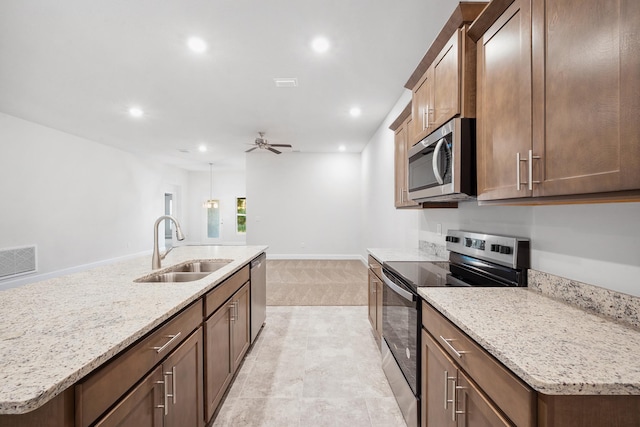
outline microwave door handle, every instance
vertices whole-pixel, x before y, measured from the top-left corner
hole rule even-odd
[[[433,170],[437,181],[440,185],[444,184],[444,181],[441,175],[439,168],[439,161],[440,151],[444,142],[445,142],[445,138],[441,138],[438,142],[434,150],[432,161]]]
[[[403,289],[397,285],[386,276],[383,271],[382,276],[383,280],[386,285],[393,291],[400,296],[409,301],[415,301],[416,297],[411,293]]]

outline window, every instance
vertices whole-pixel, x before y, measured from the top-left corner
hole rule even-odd
[[[246,198],[242,197],[236,199],[236,222],[237,226],[236,228],[238,234],[246,234]]]
[[[209,200],[207,206],[207,238],[220,238],[220,204],[218,200]]]

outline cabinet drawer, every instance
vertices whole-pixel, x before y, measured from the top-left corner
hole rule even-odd
[[[207,293],[205,297],[205,318],[208,318],[212,314],[228,299],[250,279],[250,268],[248,264],[232,276],[224,281],[214,289]]]
[[[202,300],[199,300],[162,325],[141,341],[106,365],[93,373],[85,379],[76,384],[75,389],[76,411],[76,427],[86,427],[92,423],[107,409],[112,405],[149,371],[191,334],[202,322]]]
[[[368,258],[368,263],[369,267],[376,275],[381,281],[382,279],[382,266],[373,256],[369,255]]]
[[[433,337],[437,342],[493,401],[516,425],[525,427],[535,425],[536,401],[536,393],[529,387],[454,325],[427,303],[422,302],[422,325]]]

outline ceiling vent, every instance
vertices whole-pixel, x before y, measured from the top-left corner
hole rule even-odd
[[[274,78],[274,80],[276,87],[297,87],[298,83],[297,78]]]

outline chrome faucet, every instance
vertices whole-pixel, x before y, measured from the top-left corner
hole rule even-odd
[[[158,227],[161,221],[166,219],[170,220],[175,224],[176,228],[176,236],[179,241],[185,240],[185,238],[180,225],[175,217],[168,215],[163,215],[156,220],[153,228],[154,230],[154,245],[152,261],[152,269],[157,269],[161,268],[161,260],[164,259],[171,249],[167,250],[162,256],[159,252],[158,235]]]

